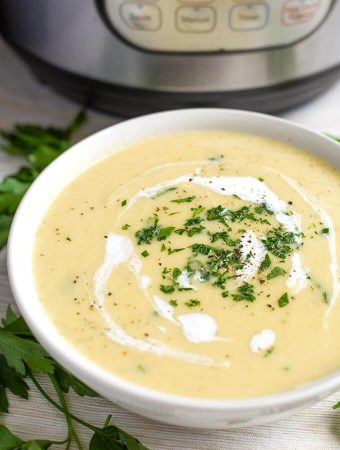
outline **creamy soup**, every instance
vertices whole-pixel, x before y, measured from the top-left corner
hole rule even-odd
[[[134,383],[165,392],[189,396],[211,398],[241,398],[273,393],[296,387],[337,369],[340,365],[339,238],[340,177],[338,172],[324,162],[298,149],[277,141],[258,136],[232,132],[193,132],[167,135],[123,149],[113,149],[110,157],[92,167],[76,179],[57,197],[44,218],[36,237],[34,260],[35,280],[40,299],[59,332],[80,352],[106,370]]]

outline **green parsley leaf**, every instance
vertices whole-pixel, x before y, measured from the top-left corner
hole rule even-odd
[[[192,217],[194,218],[198,216],[199,214],[205,210],[205,208],[201,206],[197,206],[199,207],[191,208],[192,213],[193,211]]]
[[[175,229],[175,227],[171,226],[170,227],[162,228],[160,230],[158,234],[158,238],[157,238],[159,241],[166,240],[172,233]]]
[[[149,450],[141,444],[138,440],[127,433],[116,427],[112,425],[97,430],[94,434],[90,442],[89,450]]]
[[[0,327],[0,352],[5,358],[9,366],[16,370],[19,375],[25,375],[26,369],[25,364],[29,367],[32,372],[38,372],[53,373],[54,369],[54,365],[52,360],[42,347],[36,342],[16,336],[12,333]]]
[[[267,233],[266,238],[262,240],[267,250],[280,259],[285,260],[286,256],[293,252],[292,245],[296,244],[296,236],[294,233],[283,230],[281,226],[280,228],[275,228],[271,230]]]
[[[196,216],[198,217],[193,217],[187,220],[184,224],[185,227],[187,227],[195,225],[199,225],[204,219],[202,217]]]
[[[186,306],[192,308],[190,307],[195,307],[200,305],[202,303],[199,300],[195,299],[191,299],[185,302],[185,304]]]
[[[274,346],[270,346],[272,347],[267,348],[264,353],[263,356],[265,358],[266,358],[273,353],[274,349]]]
[[[189,203],[193,201],[196,197],[197,196],[191,196],[189,197],[183,198],[171,200],[171,202],[176,203]]]
[[[4,356],[0,355],[0,411],[4,412],[8,412],[8,401],[6,393],[6,389],[9,389],[13,394],[22,398],[27,399],[28,397],[28,390],[29,388],[25,381],[22,378],[14,369],[9,366]]]
[[[22,443],[23,443],[21,439],[13,434],[6,426],[2,425],[0,425],[0,450],[13,450],[20,449]]]
[[[149,252],[146,250],[145,250],[140,254],[144,257],[145,257],[149,256]]]
[[[289,304],[289,298],[287,293],[284,293],[278,300],[278,305],[280,308],[284,307]]]
[[[273,268],[267,276],[267,279],[270,280],[277,277],[285,275],[287,272],[283,269],[277,266]]]
[[[54,374],[63,392],[68,393],[71,387],[77,395],[81,396],[96,397],[97,393],[95,392],[63,368],[58,364],[56,364]]]
[[[173,299],[169,301],[169,304],[174,307],[177,307],[178,305],[178,301],[177,300],[173,300]]]
[[[122,226],[122,230],[124,230],[124,231],[129,229],[131,226],[128,224],[126,224]]]
[[[329,234],[330,230],[329,228],[322,228],[321,230],[321,234]]]
[[[174,286],[170,285],[160,285],[160,289],[163,293],[168,294],[170,294],[174,292],[175,290]]]
[[[271,264],[271,260],[268,254],[269,253],[266,253],[265,257],[261,263],[259,267],[259,272],[261,272],[265,270],[270,267]]]
[[[177,279],[181,274],[181,270],[179,268],[175,267],[173,270],[172,276],[174,280],[178,280]]]
[[[247,283],[243,283],[242,285],[238,287],[236,293],[232,294],[232,299],[235,301],[246,301],[253,302],[255,299],[254,288],[251,284]]]
[[[158,197],[163,195],[169,192],[177,189],[177,187],[170,187],[168,188],[167,188],[158,192],[158,193],[152,196],[151,198],[154,199],[158,198]]]
[[[13,216],[24,194],[35,179],[45,167],[70,146],[70,138],[76,130],[85,120],[85,113],[82,111],[75,117],[70,125],[65,129],[58,129],[50,127],[45,128],[31,125],[15,125],[13,132],[8,132],[0,131],[2,137],[4,142],[0,150],[6,153],[25,157],[29,165],[20,169],[17,173],[5,177],[0,183],[0,249],[6,244],[10,226]]]
[[[125,199],[121,202],[121,206],[123,207],[127,205],[127,199]]]
[[[184,250],[184,248],[179,248],[171,249],[169,246],[168,248],[168,255],[172,255],[171,254],[179,252]]]
[[[139,245],[147,243],[150,243],[154,238],[158,236],[159,233],[161,228],[158,224],[159,220],[157,216],[156,216],[151,219],[150,218],[151,225],[147,227],[143,228],[135,233],[135,235],[137,239],[137,244]]]

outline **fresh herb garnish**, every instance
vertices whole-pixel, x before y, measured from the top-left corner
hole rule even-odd
[[[247,283],[243,283],[242,285],[238,287],[236,293],[232,293],[232,299],[235,301],[246,301],[253,302],[255,299],[254,288],[251,284]]]
[[[208,232],[209,235],[211,239],[212,244],[213,243],[218,240],[222,240],[226,245],[231,246],[237,246],[235,245],[239,244],[240,240],[238,239],[235,240],[230,238],[229,233],[225,231],[221,231],[223,232],[217,232],[211,233],[213,232]]]
[[[289,304],[289,298],[287,293],[284,293],[278,300],[278,305],[280,308],[284,307]]]
[[[173,299],[172,298],[169,302],[170,305],[174,307],[177,307],[178,305],[178,301]]]
[[[168,255],[170,255],[174,253],[180,252],[184,250],[184,248],[177,248],[173,249],[169,247],[168,248]]]
[[[194,218],[198,216],[199,214],[205,210],[205,208],[201,206],[197,206],[199,207],[191,208],[192,213],[193,211],[192,217]]]
[[[271,260],[267,252],[264,258],[259,267],[259,272],[261,272],[265,270],[270,267],[271,263]]]
[[[283,260],[293,251],[292,245],[296,244],[296,233],[286,231],[281,227],[271,229],[267,234],[266,238],[262,240],[267,250],[279,258]]]
[[[131,226],[128,224],[126,224],[122,226],[122,230],[124,230],[124,231],[129,229]]]
[[[186,306],[192,308],[190,307],[195,307],[200,305],[201,304],[200,300],[195,299],[191,299],[185,302],[185,304]]]
[[[123,207],[127,205],[127,200],[126,199],[121,202],[121,206]]]
[[[273,268],[267,276],[267,280],[270,280],[277,277],[285,275],[287,272],[283,269],[277,266]]]
[[[144,257],[145,257],[149,256],[149,252],[146,250],[145,250],[140,254]]]
[[[174,292],[175,291],[175,287],[172,285],[160,285],[160,289],[163,293],[168,294],[170,294]]]
[[[175,229],[175,227],[169,226],[171,227],[162,228],[159,230],[158,237],[157,236],[158,241],[166,240],[171,234]]]
[[[173,191],[177,189],[177,187],[173,186],[174,187],[170,187],[160,191],[156,194],[151,197],[153,199],[155,199],[169,192]]]
[[[197,196],[189,196],[191,197],[182,198],[171,200],[171,202],[176,203],[189,203],[193,201],[196,197]]]
[[[321,234],[329,234],[330,230],[329,228],[322,228],[321,230]]]
[[[148,221],[151,223],[148,227],[143,228],[135,233],[137,240],[138,245],[147,244],[148,244],[156,237],[157,237],[161,228],[159,225],[159,219],[156,215]]]
[[[172,275],[173,280],[177,280],[177,279],[181,274],[181,270],[179,268],[175,267],[173,270]]]
[[[272,347],[267,348],[264,353],[263,356],[265,358],[266,358],[273,353],[274,349],[274,346],[270,346]]]

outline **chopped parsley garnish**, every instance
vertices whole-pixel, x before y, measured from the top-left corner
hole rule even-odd
[[[266,238],[262,240],[267,250],[282,260],[285,260],[286,256],[288,256],[293,250],[292,245],[296,244],[296,233],[286,231],[281,227],[271,229],[267,234]]]
[[[278,305],[280,308],[284,307],[289,304],[289,298],[287,293],[284,293],[278,300]]]
[[[71,241],[71,239],[68,235],[66,238],[67,241]]]
[[[187,301],[186,300],[185,305],[188,307],[195,307],[200,305],[201,304],[200,300],[195,299],[191,299]]]
[[[160,241],[165,240],[168,238],[175,229],[175,227],[169,226],[171,227],[162,228],[159,230],[157,239]]]
[[[175,267],[173,270],[172,275],[173,279],[176,280],[177,280],[177,279],[181,274],[181,270],[179,268]]]
[[[123,207],[127,205],[127,200],[126,199],[121,202],[121,206]]]
[[[265,358],[272,354],[274,350],[274,346],[270,346],[272,347],[267,348],[264,353],[263,356]]]
[[[173,249],[169,247],[168,248],[168,255],[172,255],[171,254],[179,252],[184,250],[184,248],[177,248]]]
[[[151,225],[140,230],[135,233],[137,240],[138,245],[149,243],[156,237],[157,237],[161,228],[158,224],[159,222],[158,216],[154,216],[151,220]]]
[[[128,224],[126,224],[122,226],[122,230],[128,230],[131,226]]]
[[[176,203],[189,203],[193,201],[196,197],[197,196],[192,196],[190,197],[182,198],[171,200],[171,202]]]
[[[277,266],[273,268],[267,276],[267,280],[270,280],[277,277],[285,275],[287,272],[283,269]]]
[[[195,225],[199,225],[204,219],[202,217],[198,216],[197,217],[193,217],[187,220],[184,224],[185,227],[187,227]]]
[[[207,209],[206,216],[208,221],[213,221],[215,220],[225,224],[227,217],[228,213],[228,209],[220,205],[216,207],[208,210]]]
[[[238,287],[236,293],[232,294],[232,299],[235,301],[246,301],[253,302],[255,299],[254,289],[253,285],[252,285],[248,283],[243,283],[242,285]]]
[[[171,268],[164,267],[162,271],[162,278],[165,279],[167,274],[171,272]]]
[[[322,228],[321,230],[321,234],[329,234],[330,230],[329,228]]]
[[[144,257],[145,257],[149,256],[149,252],[146,250],[145,250],[140,254]]]
[[[187,231],[187,235],[190,237],[195,236],[193,235],[198,234],[202,232],[205,228],[206,227],[199,225],[201,226],[197,226],[189,228],[185,231]]]
[[[192,212],[193,212],[192,217],[194,218],[198,216],[199,214],[205,210],[205,208],[201,206],[199,206],[195,208],[191,208]]]
[[[160,285],[160,289],[163,293],[168,294],[170,294],[174,292],[175,290],[174,286],[172,285]]]
[[[240,240],[238,239],[234,240],[230,238],[229,233],[225,231],[221,231],[223,232],[217,232],[211,233],[213,232],[208,232],[209,235],[211,239],[212,244],[213,243],[219,239],[223,241],[226,245],[231,246],[235,246],[240,243]]]
[[[259,267],[259,272],[261,272],[265,270],[270,267],[271,264],[271,260],[268,254],[269,253],[266,253],[265,257],[261,263]]]
[[[155,199],[171,191],[173,191],[177,189],[177,187],[173,186],[174,187],[170,187],[162,190],[157,193],[150,198]]]
[[[169,302],[170,305],[174,307],[177,307],[178,305],[178,301],[173,299],[172,298]]]

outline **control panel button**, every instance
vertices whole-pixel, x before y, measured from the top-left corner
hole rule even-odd
[[[320,7],[320,0],[289,0],[283,5],[282,12],[282,21],[283,25],[289,26],[294,25],[298,25],[312,20],[315,15]]]
[[[269,8],[267,4],[259,3],[257,4],[251,3],[247,4],[237,5],[231,8],[229,18],[229,22],[230,28],[234,31],[244,31],[259,30],[263,28],[267,25],[269,18]]]
[[[178,8],[176,12],[176,26],[179,31],[186,33],[206,33],[211,31],[215,28],[216,20],[216,13],[214,9],[210,7],[202,6],[184,6]]]
[[[123,3],[120,8],[120,14],[125,23],[131,28],[136,30],[147,31],[155,31],[159,29],[161,25],[161,11],[157,6],[131,2],[129,3]]]

